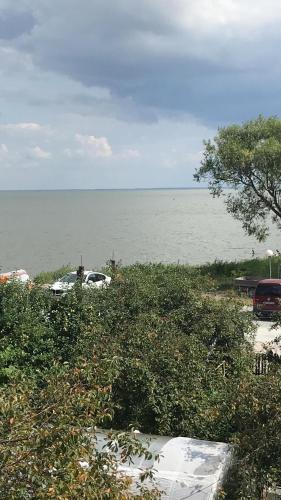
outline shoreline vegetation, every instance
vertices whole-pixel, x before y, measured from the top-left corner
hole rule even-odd
[[[260,498],[264,489],[280,483],[281,473],[281,369],[278,360],[273,360],[267,375],[255,376],[253,370],[255,356],[250,341],[254,328],[251,314],[241,314],[241,298],[230,288],[234,278],[243,275],[268,276],[268,259],[237,262],[216,262],[202,266],[143,264],[105,269],[112,278],[112,283],[107,289],[83,291],[78,282],[61,300],[54,300],[47,288],[40,285],[50,283],[70,270],[70,265],[53,272],[40,273],[34,280],[36,286],[26,287],[14,282],[0,285],[0,446],[2,460],[0,483],[0,498],[103,499],[129,498],[129,482],[118,474],[115,453],[98,452],[95,447],[95,428],[120,429],[119,433],[110,435],[115,447],[117,441],[122,447],[124,460],[135,453],[142,455],[147,452],[139,447],[129,431],[133,428],[148,434],[179,436],[229,443],[236,452],[228,482],[221,491],[221,497],[232,500]],[[158,491],[148,491],[141,482],[135,498],[158,498]],[[272,261],[273,277],[280,263],[277,256]],[[217,301],[215,295],[223,291],[222,300]],[[146,470],[143,475],[152,476],[154,471]],[[86,463],[90,466],[84,469],[80,464]],[[84,429],[91,429],[89,437]]]
[[[138,264],[126,266],[121,264],[117,264],[117,268],[122,269],[124,273],[131,268],[137,266],[144,269],[148,266],[162,266],[164,272],[165,269],[177,269],[182,271],[183,276],[187,273],[194,272],[213,279],[214,285],[218,290],[229,289],[233,288],[233,279],[243,276],[255,277],[262,279],[269,277],[269,258],[253,258],[239,261],[228,261],[216,260],[213,262],[200,265],[179,264],[175,263],[168,264],[156,263]],[[76,270],[74,265],[67,264],[53,271],[43,271],[35,276],[33,281],[37,284],[49,284],[55,281],[68,272]],[[281,272],[281,255],[271,257],[272,278],[278,278]],[[111,273],[111,267],[108,265],[102,269],[107,273]]]

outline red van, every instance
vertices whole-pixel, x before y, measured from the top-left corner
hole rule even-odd
[[[268,317],[275,313],[281,312],[281,279],[266,279],[258,282],[254,295],[253,300],[253,312],[259,317]]]

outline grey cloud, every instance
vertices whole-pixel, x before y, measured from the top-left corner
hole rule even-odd
[[[251,40],[246,25],[232,34],[227,25],[220,24],[217,30],[210,31],[207,23],[205,29],[182,25],[180,16],[183,3],[179,0],[143,0],[137,3],[130,0],[109,1],[97,0],[59,0],[55,3],[45,0],[30,0],[29,5],[34,7],[29,14],[35,18],[37,23],[32,32],[21,37],[18,47],[31,53],[34,62],[42,68],[66,75],[87,87],[100,86],[110,89],[113,98],[111,103],[107,101],[102,102],[83,95],[74,96],[73,103],[79,105],[82,113],[86,112],[87,106],[100,109],[121,119],[153,121],[158,117],[189,113],[210,122],[244,119],[262,112],[275,114],[280,112],[279,83],[281,71],[277,62],[280,39],[278,22],[272,22],[270,33],[262,25],[252,33]]]
[[[143,122],[147,124],[158,122],[159,112],[155,109],[151,108],[147,106],[143,107],[137,106],[133,100],[124,98],[118,99],[99,99],[87,94],[87,92],[78,94],[75,93],[67,95],[60,93],[55,97],[43,96],[34,96],[30,92],[24,94],[25,101],[31,106],[35,108],[55,108],[61,112],[75,113],[84,116],[95,116],[112,117],[125,122]],[[7,93],[6,91],[5,96],[9,99],[14,100],[18,98],[18,93]]]
[[[141,107],[142,106],[137,106],[133,100],[129,98],[113,99],[107,100],[98,99],[86,94],[74,94],[68,98],[68,102],[65,102],[68,109],[72,108],[77,111],[82,115],[100,115],[114,117],[120,120],[129,122],[134,121],[138,122],[153,123],[157,121],[157,113],[154,109],[147,106]]]
[[[11,40],[31,31],[35,24],[34,16],[29,12],[17,12],[7,9],[0,11],[0,39],[5,40]]]

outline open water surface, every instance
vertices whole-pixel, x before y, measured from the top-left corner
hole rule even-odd
[[[99,269],[114,254],[115,260],[121,260],[124,265],[136,262],[175,262],[195,264],[209,262],[216,259],[227,260],[238,260],[251,257],[253,248],[256,256],[264,256],[266,248],[281,250],[280,234],[275,229],[266,243],[258,244],[255,239],[245,236],[239,223],[227,214],[222,199],[212,199],[207,189],[174,190],[170,190],[46,191],[0,191],[0,270],[5,271],[23,267],[32,276],[43,270],[53,270],[64,264],[70,263],[76,266],[80,264],[80,258],[82,254],[84,267]]]

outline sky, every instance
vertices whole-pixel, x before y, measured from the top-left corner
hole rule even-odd
[[[193,175],[202,158],[203,140],[214,137],[219,127],[256,118],[259,114],[280,116],[281,96],[280,88],[281,74],[280,44],[281,40],[281,7],[278,0],[17,0],[0,0],[0,189],[82,189],[184,187],[194,186]]]

